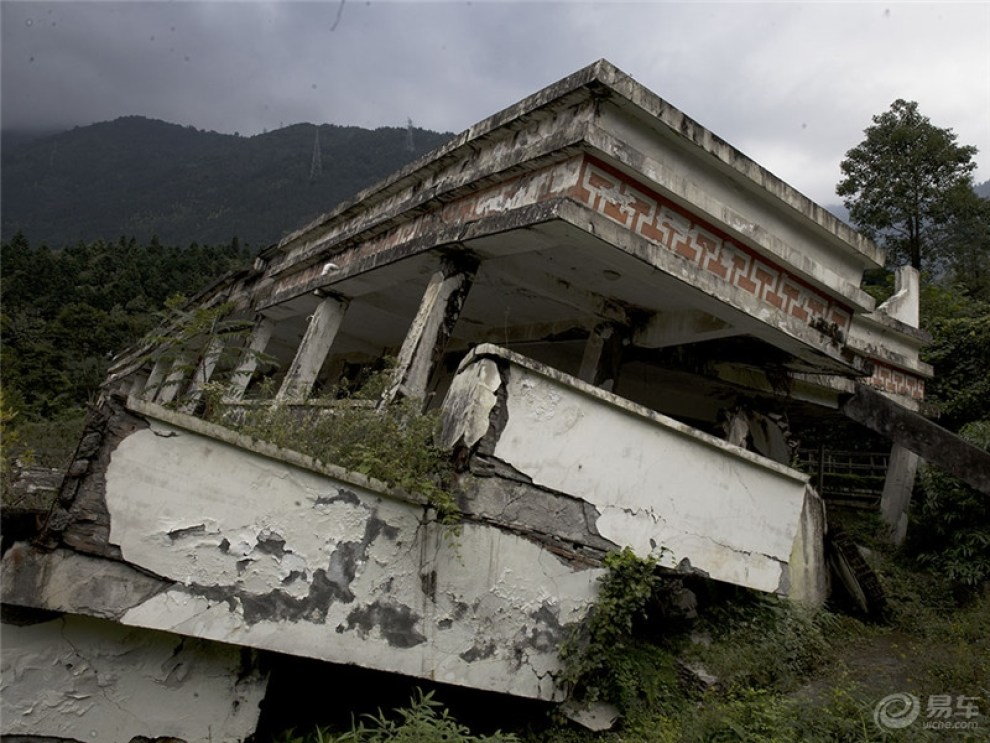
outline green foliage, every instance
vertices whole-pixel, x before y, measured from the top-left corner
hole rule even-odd
[[[990,303],[974,300],[949,288],[933,285],[926,288],[922,296],[924,326],[932,334],[932,342],[923,350],[922,359],[934,366],[935,378],[926,384],[926,399],[937,405],[941,414],[940,424],[951,429],[957,429],[967,422],[990,419],[990,375],[986,374],[990,366]]]
[[[11,450],[21,456],[23,452],[29,453],[32,466],[59,469],[66,469],[70,463],[83,429],[86,414],[76,410],[70,410],[68,415],[48,420],[24,420],[18,422],[16,434],[18,439],[16,444],[5,439],[4,444],[5,451],[10,444]]]
[[[836,629],[837,618],[826,612],[811,612],[794,603],[771,596],[741,591],[730,603],[710,608],[701,626],[713,638],[709,646],[692,646],[687,655],[697,659],[728,688],[744,688],[749,687],[791,690],[818,668],[830,649],[827,635]]]
[[[16,453],[20,446],[20,435],[13,424],[17,417],[17,411],[10,406],[4,394],[4,390],[0,386],[0,446],[3,450],[0,454],[0,491],[6,493],[9,488]]]
[[[435,509],[441,523],[453,527],[459,522],[460,510],[448,487],[453,471],[449,456],[436,445],[439,428],[439,412],[423,413],[421,400],[405,399],[379,409],[369,396],[373,390],[381,389],[390,372],[389,367],[371,377],[365,385],[352,393],[335,389],[325,398],[313,400],[305,407],[276,403],[227,408],[221,405],[213,406],[213,420],[255,438],[309,455],[322,462],[339,466],[379,480],[391,486],[424,496]]]
[[[153,329],[160,318],[155,313],[171,294],[191,294],[207,282],[247,261],[250,253],[235,243],[213,248],[191,245],[185,248],[165,247],[158,244],[139,245],[131,238],[112,243],[79,244],[60,250],[32,246],[20,233],[3,246],[3,271],[0,277],[2,298],[0,359],[9,404],[27,420],[56,417],[84,406],[104,379],[110,358]]]
[[[921,483],[924,496],[919,509],[914,512],[912,530],[920,563],[941,572],[952,582],[962,588],[971,590],[990,579],[990,498],[933,466],[923,466],[921,474]],[[990,451],[990,419],[965,425],[959,433],[963,438],[985,450]]]
[[[823,704],[808,704],[766,689],[739,689],[706,705],[688,727],[680,740],[686,743],[739,743],[820,743],[845,741],[865,743],[884,740],[884,735],[873,723],[871,706],[858,700],[847,688],[841,686],[834,688],[829,699]]]
[[[956,144],[956,135],[951,130],[936,127],[918,111],[918,103],[897,99],[889,110],[873,118],[873,125],[866,128],[864,141],[849,151],[840,165],[844,177],[836,188],[858,229],[871,238],[882,241],[900,261],[906,261],[917,268],[936,259],[937,242],[933,237],[936,229],[950,221],[959,201],[965,199],[972,186],[971,173],[977,166],[972,160],[977,148]]]
[[[435,699],[432,691],[425,694],[418,688],[408,707],[396,709],[391,716],[379,711],[378,715],[366,715],[348,731],[336,735],[319,728],[310,736],[300,737],[290,733],[277,739],[275,743],[435,743],[445,741],[451,743],[518,743],[519,739],[513,734],[473,735],[469,729],[456,721],[442,703]]]
[[[970,297],[990,303],[990,199],[980,197],[974,192],[966,190],[953,191],[950,219],[941,226],[934,236],[938,255],[943,257],[941,268],[947,273],[952,282]]]
[[[634,623],[644,618],[647,604],[654,592],[657,560],[639,558],[628,547],[606,556],[604,562],[607,571],[601,578],[598,598],[584,622],[577,626],[559,649],[563,667],[562,680],[571,690],[572,697],[583,703],[602,701],[615,704],[626,714],[645,707],[653,707],[680,698],[673,658],[661,648],[634,635]]]

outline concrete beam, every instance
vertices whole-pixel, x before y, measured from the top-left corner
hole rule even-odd
[[[168,365],[164,357],[159,357],[155,361],[151,370],[144,384],[139,391],[135,391],[133,394],[147,400],[154,400],[164,379],[166,369]]]
[[[840,339],[765,303],[761,297],[728,283],[711,273],[700,269],[680,256],[652,242],[582,205],[566,202],[557,207],[558,218],[641,261],[651,269],[666,273],[687,288],[692,302],[710,308],[737,328],[740,334],[753,335],[791,354],[800,371],[849,375],[860,375],[866,372],[866,363],[846,348]]]
[[[489,327],[473,328],[458,328],[458,339],[465,347],[487,343],[491,343],[507,347],[521,344],[563,341],[567,340],[578,341],[587,338],[589,332],[584,320],[571,319],[564,321],[515,325],[498,328]]]
[[[696,310],[683,310],[653,314],[642,327],[638,328],[633,337],[633,343],[638,346],[648,348],[661,348],[724,338],[739,335],[740,331],[726,321],[704,312]]]
[[[545,495],[547,507],[569,521],[566,528],[584,535],[575,540],[596,547],[602,540],[631,547],[638,555],[658,557],[660,565],[818,605],[825,599],[822,503],[802,474],[533,361],[492,346],[480,346],[463,360],[444,401],[441,441],[475,476],[496,478],[510,490],[499,494],[509,499],[521,483],[554,494],[553,504]],[[540,509],[528,493],[525,506]],[[497,499],[483,509],[498,511]],[[560,533],[563,527],[555,520],[553,533]]]
[[[507,258],[495,261],[496,271],[514,286],[554,300],[577,311],[582,316],[591,317],[592,321],[601,320],[624,324],[630,321],[624,308],[606,296],[576,285],[560,277],[532,269],[517,258]]]
[[[310,317],[308,326],[296,354],[279,391],[276,396],[276,400],[304,400],[309,394],[337,334],[350,300],[332,296],[324,298]]]
[[[114,547],[114,559],[82,555],[71,549],[41,550],[30,544],[15,545],[0,561],[4,604],[105,617],[120,624],[385,671],[452,684],[551,701],[560,701],[558,645],[593,603],[603,571],[597,560],[611,543],[584,531],[586,507],[574,499],[524,489],[488,493],[478,507],[506,510],[514,522],[504,526],[486,516],[467,513],[456,538],[430,518],[425,499],[175,411],[141,401],[132,401],[149,424],[105,445],[88,478],[99,490],[111,529],[104,539]],[[584,543],[573,547],[555,536],[555,516],[572,521],[561,533]],[[539,533],[517,522],[542,509]],[[498,505],[516,494],[523,496],[520,503]],[[484,561],[465,560],[461,555],[487,555]]]
[[[909,450],[985,494],[990,495],[990,454],[964,440],[924,417],[905,408],[882,394],[862,384],[856,384],[854,394],[842,403],[840,409],[847,417]]]
[[[902,266],[895,271],[895,293],[878,308],[878,312],[883,313],[909,326],[916,328],[920,326],[920,275],[917,269],[910,266]]]

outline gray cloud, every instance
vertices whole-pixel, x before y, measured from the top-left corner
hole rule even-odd
[[[613,2],[356,2],[225,2],[9,2],[2,2],[2,123],[5,128],[62,127],[138,114],[208,129],[249,134],[301,121],[378,126],[404,124],[407,118],[426,128],[457,131],[603,56],[817,201],[831,202],[842,154],[861,139],[863,128],[898,96],[916,100],[937,125],[953,127],[962,142],[981,147],[980,164],[990,155],[990,4],[717,3]],[[990,178],[986,165],[976,173],[979,180]]]

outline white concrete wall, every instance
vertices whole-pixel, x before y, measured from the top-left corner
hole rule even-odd
[[[728,177],[725,166],[712,158],[699,158],[697,150],[662,127],[633,116],[613,105],[603,106],[597,124],[603,130],[648,158],[644,175],[655,183],[691,204],[701,214],[732,231],[749,238],[753,247],[784,262],[785,267],[816,283],[846,294],[853,305],[866,301],[870,310],[873,303],[858,289],[864,268],[875,266],[876,255],[866,255],[828,234],[804,215],[777,202],[758,186],[743,179]]]
[[[3,624],[2,684],[0,694],[2,735],[27,735],[109,743],[127,743],[136,736],[151,738],[167,736],[193,743],[231,743],[244,740],[256,728],[267,679],[255,672],[241,675],[241,649],[160,633],[123,627],[103,620],[67,615],[57,619],[27,626]]]
[[[821,505],[804,475],[581,382],[491,346],[481,346],[460,367],[464,382],[455,381],[444,408],[472,413],[460,416],[462,423],[447,419],[446,440],[451,445],[463,435],[467,446],[479,440],[485,431],[496,439],[491,454],[543,487],[580,498],[598,509],[597,529],[601,536],[617,545],[632,547],[638,554],[661,556],[661,563],[671,567],[685,563],[715,579],[819,604],[824,598],[824,567],[821,549]],[[500,431],[490,431],[489,410],[495,406],[493,371],[497,358],[510,359],[506,391],[507,420]],[[800,570],[813,573],[792,582],[788,569],[793,555],[802,557]],[[478,400],[467,406],[456,404],[456,397],[474,393]]]
[[[174,582],[174,587],[136,604],[122,615],[122,623],[491,690],[547,700],[560,696],[551,675],[559,669],[556,651],[565,625],[581,619],[596,594],[599,570],[576,567],[533,542],[490,526],[465,524],[457,538],[445,537],[435,524],[425,525],[422,505],[248,450],[175,425],[153,421],[151,427],[126,437],[113,454],[106,476],[106,499],[111,521],[111,542],[119,546],[124,561]]]

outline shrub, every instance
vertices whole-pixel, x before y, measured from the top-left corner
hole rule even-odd
[[[560,655],[564,668],[562,680],[570,688],[572,697],[583,703],[606,702],[614,704],[626,715],[637,710],[663,708],[681,698],[674,658],[664,649],[635,635],[635,624],[646,616],[646,607],[656,587],[656,559],[640,559],[628,547],[605,556],[607,572],[600,580],[599,596],[584,622],[577,626],[561,647]]]
[[[940,572],[965,593],[972,591],[985,581],[990,580],[990,498],[934,467],[924,466],[920,478],[923,495],[912,532],[918,561],[923,565]],[[978,421],[962,427],[960,434],[964,439],[990,452],[990,421]]]
[[[229,408],[207,395],[206,408],[209,418],[249,436],[309,455],[322,462],[342,467],[425,497],[436,510],[441,523],[452,527],[459,522],[460,511],[455,498],[448,488],[453,472],[449,457],[436,443],[439,426],[439,412],[421,412],[422,402],[414,399],[403,399],[382,408],[377,408],[366,390],[379,387],[385,371],[371,378],[364,387],[352,393],[337,390],[308,406],[275,403]]]

